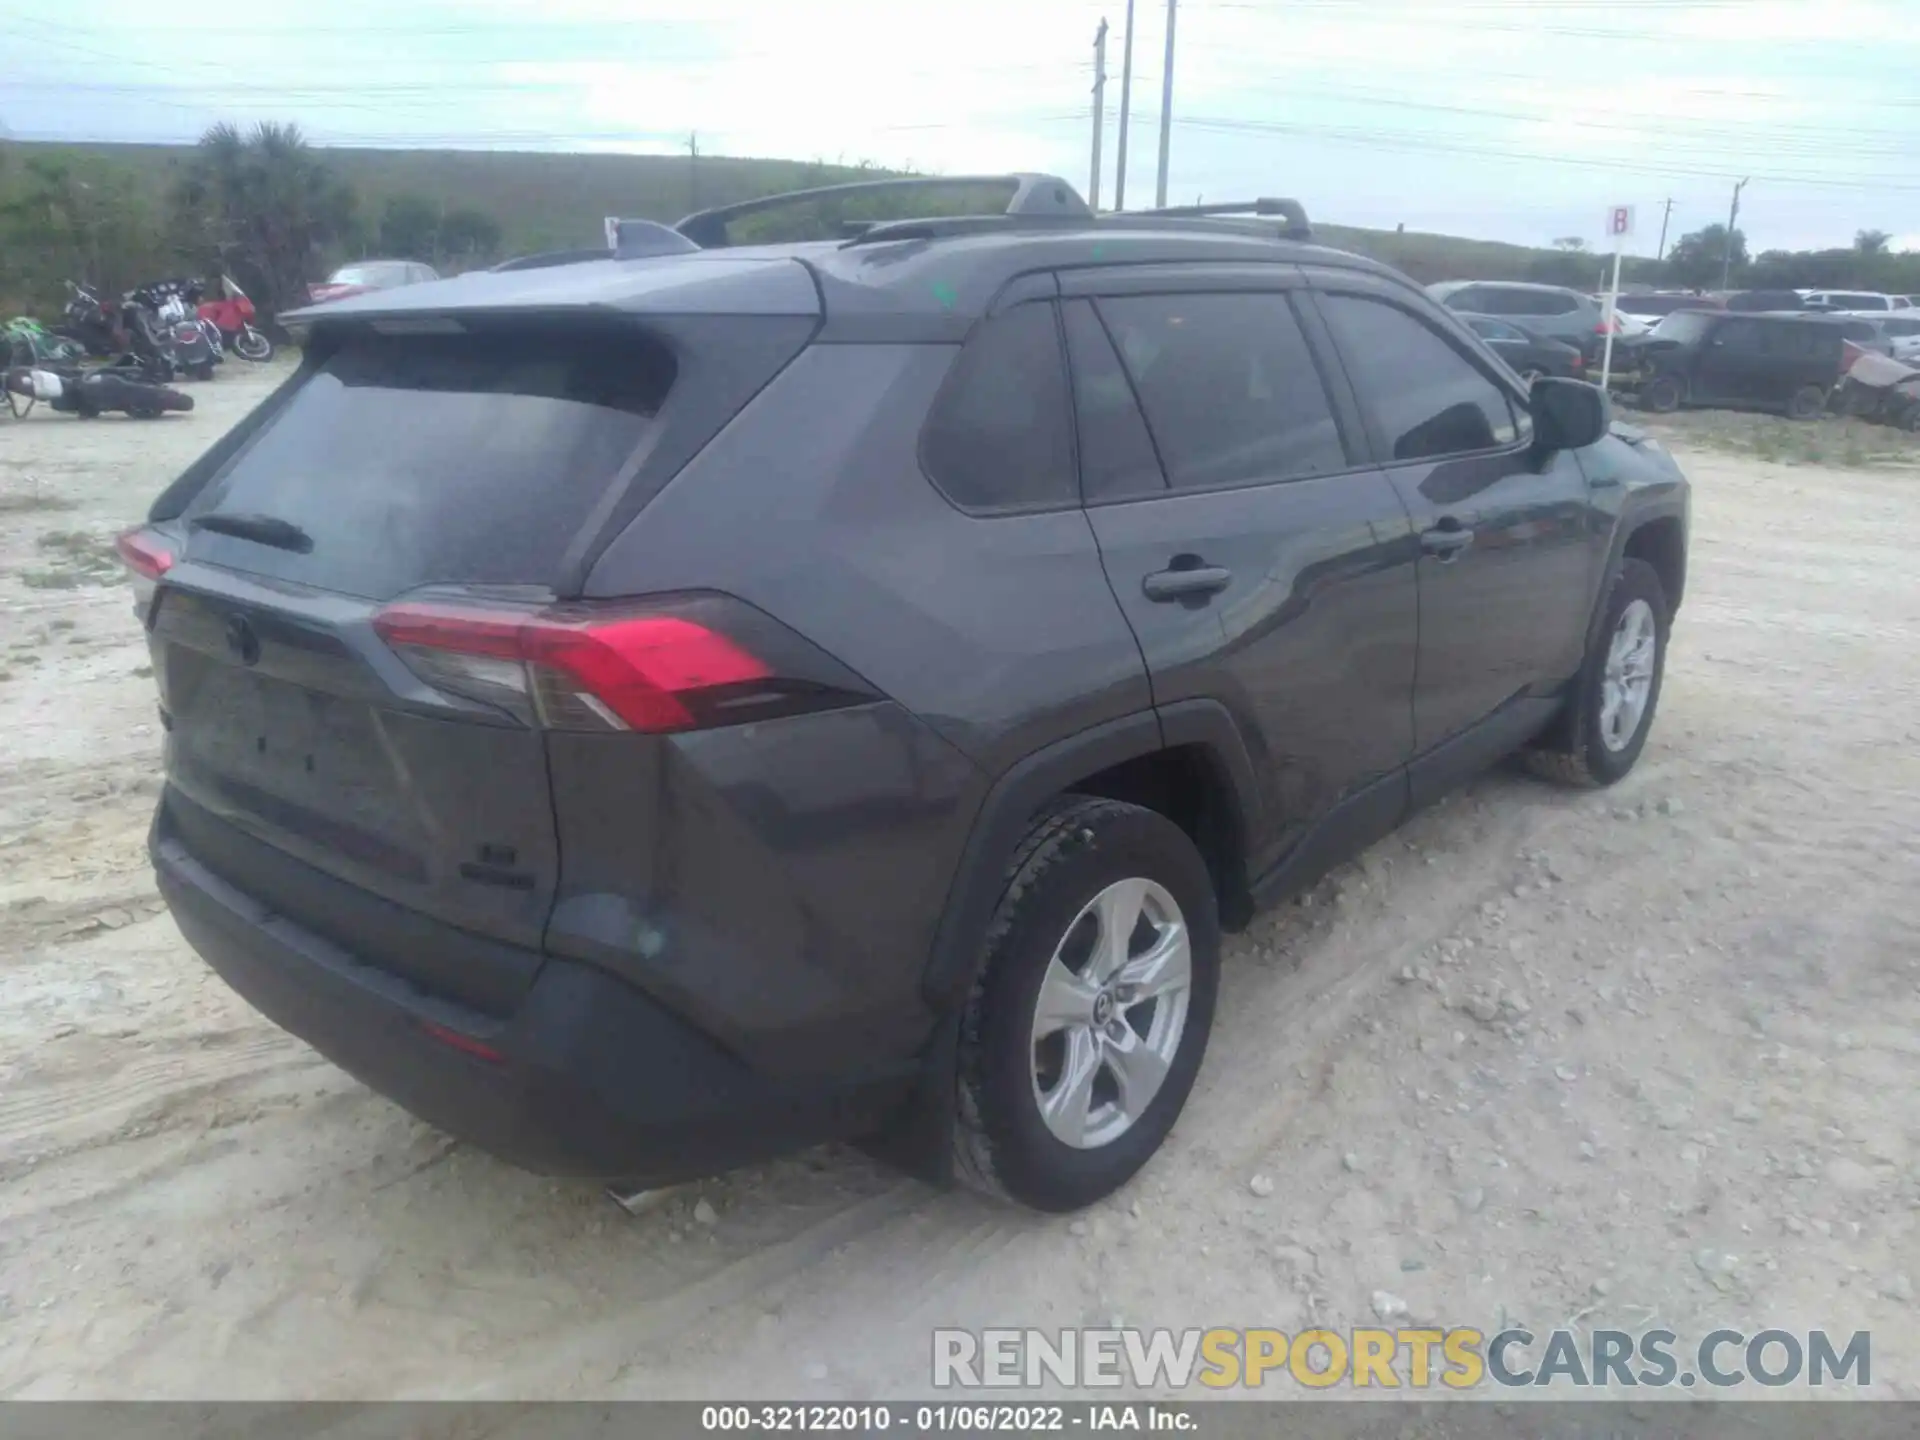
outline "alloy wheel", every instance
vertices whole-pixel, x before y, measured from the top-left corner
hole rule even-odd
[[[1602,678],[1600,737],[1609,750],[1617,753],[1627,748],[1637,734],[1651,699],[1658,642],[1657,627],[1651,606],[1643,599],[1635,599],[1623,609],[1611,637]]]
[[[1185,1032],[1192,981],[1191,940],[1181,909],[1166,888],[1146,878],[1125,878],[1104,888],[1079,912],[1055,948],[1037,996],[1031,1034],[1033,1096],[1049,1132],[1076,1150],[1098,1148],[1117,1140],[1139,1120],[1162,1087]]]

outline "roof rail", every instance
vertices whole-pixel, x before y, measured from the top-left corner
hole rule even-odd
[[[1123,213],[1168,218],[1203,218],[1249,216],[1267,217],[1278,216],[1286,222],[1280,231],[1285,238],[1304,241],[1312,239],[1311,226],[1303,206],[1295,199],[1263,197],[1248,201],[1162,207]]]
[[[855,182],[780,193],[704,210],[684,217],[671,228],[703,248],[720,248],[728,245],[727,223],[745,216],[822,201],[869,195],[924,190],[976,190],[986,185],[1011,185],[1013,192],[1003,215],[1024,218],[1093,219],[1093,211],[1067,181],[1038,172],[948,177],[909,177]]]

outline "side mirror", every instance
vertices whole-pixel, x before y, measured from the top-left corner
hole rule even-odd
[[[1581,381],[1552,377],[1542,377],[1534,382],[1530,392],[1531,408],[1534,420],[1536,445],[1543,450],[1554,451],[1578,449],[1594,444],[1608,433],[1612,419],[1610,398],[1599,387]]]

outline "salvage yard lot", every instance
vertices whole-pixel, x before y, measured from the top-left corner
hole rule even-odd
[[[158,783],[159,734],[146,653],[106,548],[167,480],[286,373],[228,365],[184,418],[0,421],[0,1392],[0,1397],[763,1396],[849,1399],[926,1393],[932,1326],[1124,1324],[1351,1328],[1383,1312],[1439,1325],[1872,1331],[1874,1392],[1920,1396],[1920,832],[1920,471],[1892,432],[1854,469],[1838,421],[1830,448],[1767,460],[1717,447],[1745,418],[1682,416],[1658,423],[1696,482],[1693,573],[1652,741],[1640,768],[1613,792],[1574,794],[1503,772],[1479,781],[1229,943],[1217,1031],[1192,1102],[1163,1155],[1114,1199],[1071,1221],[1039,1219],[905,1180],[848,1150],[816,1152],[679,1191],[632,1219],[590,1186],[524,1176],[415,1122],[252,1014],[187,950],[154,894],[142,844]]]

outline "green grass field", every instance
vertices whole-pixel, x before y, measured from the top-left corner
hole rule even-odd
[[[389,197],[412,194],[449,209],[469,206],[492,216],[501,226],[506,254],[598,244],[606,215],[673,220],[690,210],[781,190],[882,176],[885,172],[802,161],[673,156],[487,151],[333,149],[321,151],[328,164],[358,193],[361,215],[376,218]],[[1302,198],[1324,243],[1384,259],[1423,283],[1444,278],[1538,279],[1590,287],[1599,261],[1543,249],[1429,234],[1377,231],[1341,226],[1339,195]],[[15,156],[104,160],[135,176],[157,201],[172,186],[192,149],[186,146],[8,143]]]

